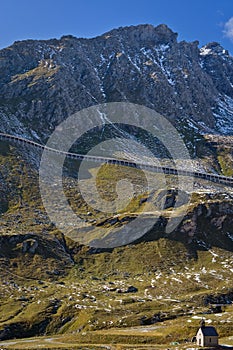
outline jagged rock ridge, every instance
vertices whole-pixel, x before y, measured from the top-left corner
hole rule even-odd
[[[154,109],[172,120],[176,124],[179,119],[186,119],[200,129],[228,134],[232,134],[233,96],[233,58],[218,43],[211,43],[199,49],[197,41],[191,43],[177,41],[177,34],[163,24],[156,27],[149,25],[142,25],[119,28],[92,39],[79,39],[72,36],[64,36],[60,39],[42,40],[28,40],[15,43],[11,46],[0,51],[0,81],[1,131],[27,135],[34,138],[47,139],[54,127],[69,115],[86,107],[100,103],[116,101],[128,101],[144,105]]]

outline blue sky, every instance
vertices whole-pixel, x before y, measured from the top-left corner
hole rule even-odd
[[[199,40],[201,45],[213,41],[219,42],[233,54],[233,0],[133,0],[16,0],[0,0],[0,48],[8,46],[16,40],[57,38],[67,34],[71,34],[78,37],[93,37],[101,34],[109,30],[120,26],[133,25],[145,23],[156,25],[163,23],[167,24],[172,30],[179,33],[178,40],[183,40],[190,41]]]

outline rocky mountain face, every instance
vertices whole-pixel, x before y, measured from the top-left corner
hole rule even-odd
[[[192,127],[214,133],[232,134],[233,102],[233,59],[226,50],[217,43],[210,43],[200,49],[197,41],[189,43],[184,41],[178,42],[176,33],[163,24],[156,27],[149,25],[132,26],[116,29],[92,39],[84,39],[71,36],[64,36],[60,39],[53,39],[44,41],[28,40],[15,43],[11,46],[0,51],[0,109],[1,131],[39,139],[45,141],[57,125],[69,115],[89,106],[106,102],[127,101],[147,106],[168,117],[176,126],[179,120],[185,120]]]

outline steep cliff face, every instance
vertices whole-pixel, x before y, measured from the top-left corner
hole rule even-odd
[[[177,35],[165,25],[154,27],[150,25],[141,25],[116,29],[92,39],[79,39],[72,36],[65,36],[58,40],[54,39],[43,41],[29,40],[15,43],[11,46],[0,51],[0,86],[1,130],[18,134],[24,134],[31,137],[46,140],[56,125],[73,113],[86,107],[100,103],[116,101],[129,101],[147,106],[166,116],[176,124],[179,119],[185,119],[192,122],[200,129],[229,134],[233,133],[231,123],[233,112],[233,58],[218,43],[211,43],[200,49],[197,41],[190,43],[177,41]]]

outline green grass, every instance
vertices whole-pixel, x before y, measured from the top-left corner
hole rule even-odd
[[[46,338],[33,339],[32,343],[18,342],[17,348],[54,348],[82,348],[82,344],[127,344],[116,346],[120,349],[139,347],[149,348],[150,344],[159,344],[158,348],[174,347],[169,343],[192,337],[200,322],[192,316],[208,317],[219,330],[222,337],[230,337],[232,333],[232,306],[227,306],[222,315],[206,314],[210,307],[205,304],[206,296],[231,293],[232,283],[232,252],[213,245],[211,252],[198,250],[180,240],[155,230],[148,241],[143,241],[95,254],[91,254],[88,247],[82,246],[61,234],[49,221],[39,195],[38,175],[35,169],[28,167],[27,162],[11,148],[1,148],[0,164],[4,175],[5,182],[11,186],[10,192],[7,186],[3,188],[3,194],[8,204],[8,210],[1,214],[1,235],[24,235],[30,232],[37,237],[40,247],[35,254],[23,253],[23,244],[21,240],[15,243],[4,243],[1,255],[1,277],[3,282],[0,287],[0,330],[6,326],[23,330],[22,336],[37,334],[46,334]],[[93,230],[93,237],[99,236],[102,226],[110,230],[127,218],[129,220],[145,209],[145,199],[149,196],[155,213],[159,212],[165,218],[170,215],[171,208],[164,210],[160,208],[158,202],[163,200],[167,192],[162,189],[149,193],[142,172],[132,169],[104,165],[98,172],[95,167],[86,182],[87,190],[91,188],[92,177],[96,175],[99,192],[107,200],[116,198],[116,184],[119,179],[129,179],[134,184],[135,194],[128,206],[118,213],[118,223],[111,224],[111,220],[117,213],[102,213],[84,201],[74,178],[64,177],[65,193],[74,211],[84,218]],[[205,206],[206,211],[214,211],[219,204],[231,207],[231,200],[220,194],[193,193],[190,203],[179,207],[173,215],[178,216],[187,213],[185,218],[187,226],[192,222],[192,216]],[[147,326],[141,324],[152,319],[155,314],[161,314],[161,322],[156,323],[146,332],[141,331]],[[59,251],[54,241],[66,242],[66,248],[72,256],[73,262],[66,261],[64,249]],[[119,288],[124,291],[131,284],[139,289],[136,293],[118,293]],[[46,272],[56,269],[63,273],[59,275],[50,275]],[[54,344],[45,340],[53,336],[58,335]],[[208,215],[202,225],[208,230]],[[100,345],[93,345],[93,349],[98,349]],[[168,176],[167,181],[172,183],[172,178]],[[181,349],[185,349],[186,345],[182,343]],[[13,343],[9,348],[15,348]]]
[[[139,251],[143,252],[143,243],[130,249],[124,256],[118,249],[123,264],[116,269],[108,268],[108,275],[103,264],[103,254],[94,255],[91,262],[89,259],[84,267],[84,271],[80,272],[78,265],[73,268],[68,276],[64,278],[62,284],[46,282],[42,285],[25,280],[14,278],[14,283],[18,283],[19,289],[3,286],[1,290],[2,297],[9,290],[8,294],[13,296],[13,299],[2,298],[2,312],[8,311],[8,320],[2,320],[1,325],[21,323],[26,321],[29,328],[34,324],[42,322],[49,317],[51,319],[46,332],[51,335],[55,333],[70,334],[71,337],[78,332],[88,332],[89,336],[88,341],[105,343],[114,339],[118,342],[123,341],[123,337],[127,334],[125,342],[140,342],[141,337],[146,335],[140,332],[140,326],[142,319],[150,319],[155,314],[161,313],[161,322],[154,324],[161,330],[161,334],[154,332],[144,341],[152,342],[151,337],[156,337],[156,342],[161,343],[170,341],[183,340],[183,333],[189,337],[193,334],[194,328],[198,327],[198,320],[192,319],[193,314],[210,318],[221,332],[221,336],[231,336],[232,318],[232,307],[227,305],[221,318],[212,314],[205,316],[210,307],[205,305],[204,298],[208,295],[216,293],[216,280],[213,276],[213,269],[223,276],[218,281],[218,294],[227,292],[226,287],[231,288],[231,274],[227,267],[223,268],[221,262],[229,260],[230,256],[224,255],[224,251],[214,251],[221,256],[216,264],[212,262],[212,254],[202,251],[198,261],[191,261],[186,263],[187,270],[185,274],[180,265],[172,264],[161,265],[153,274],[150,269],[146,272],[128,269],[130,260]],[[114,288],[125,288],[130,285],[138,287],[138,292],[129,294],[123,293],[119,294]],[[23,295],[28,298],[28,301],[17,302],[18,298]],[[126,332],[127,327],[139,327],[134,331]],[[151,245],[153,242],[145,244],[145,253]],[[58,307],[54,311],[54,300],[58,301]],[[196,275],[200,275],[201,282],[196,281]],[[207,272],[201,273],[204,265]],[[108,261],[115,260],[114,254]],[[153,279],[155,287],[150,288]],[[99,271],[101,265],[103,270]],[[161,273],[163,275],[156,279]],[[33,286],[38,286],[36,290]],[[104,287],[108,286],[109,290]]]
[[[233,175],[233,161],[232,156],[231,154],[227,154],[224,152],[222,152],[218,157],[218,159],[221,169],[223,175],[232,177]]]

